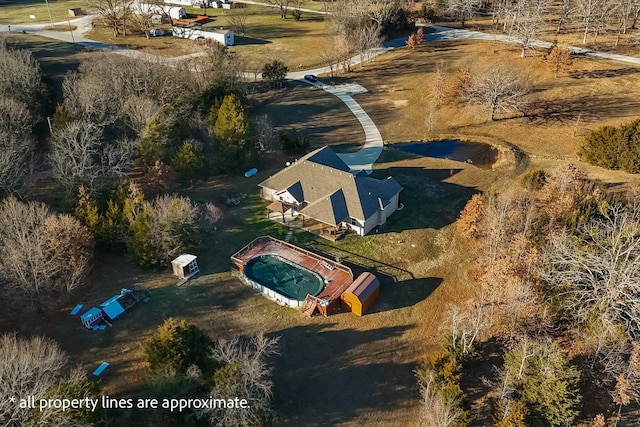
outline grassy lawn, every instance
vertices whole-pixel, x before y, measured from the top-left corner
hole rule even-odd
[[[265,63],[277,59],[283,61],[291,71],[299,70],[321,65],[320,53],[329,46],[330,42],[326,35],[324,18],[319,15],[306,14],[299,22],[292,19],[282,20],[279,16],[278,11],[272,8],[250,5],[241,11],[247,13],[245,34],[235,34],[235,46],[230,47],[230,51],[235,53],[247,63],[247,72],[259,71]],[[168,36],[148,39],[141,33],[133,32],[126,37],[114,37],[111,29],[101,26],[97,20],[95,28],[86,34],[87,38],[118,45],[123,45],[136,49],[165,56],[179,56],[203,50],[203,46],[194,41]],[[207,9],[207,13],[213,20],[203,26],[206,28],[230,27],[228,16],[232,12],[223,9]],[[201,14],[203,10],[187,8],[188,13]],[[158,27],[169,29],[167,24]]]
[[[46,23],[50,22],[50,17],[45,0],[4,0],[0,2],[0,23],[8,24],[31,23]],[[87,0],[48,0],[49,9],[54,22],[64,21],[68,19],[74,19],[69,17],[68,9],[73,8],[82,8],[86,10],[87,4]],[[30,19],[30,15],[35,15],[35,20]]]
[[[339,151],[346,151],[359,148],[365,140],[364,131],[351,112],[341,100],[323,90],[304,84],[290,83],[286,89],[271,91],[265,95],[259,94],[251,96],[260,105],[256,110],[256,114],[267,114],[276,128],[283,129],[291,129],[299,131],[307,137],[312,147],[320,147],[326,145],[331,145]]]
[[[156,272],[142,271],[123,256],[99,254],[89,285],[75,294],[55,312],[44,316],[17,316],[5,325],[32,334],[44,334],[58,340],[76,361],[86,364],[89,369],[104,361],[112,363],[102,378],[105,394],[140,397],[145,393],[146,369],[138,344],[151,334],[164,319],[171,316],[196,322],[215,338],[262,332],[281,335],[280,354],[273,360],[278,425],[406,426],[416,425],[418,400],[413,372],[418,361],[427,353],[437,348],[443,333],[437,325],[441,323],[448,303],[466,299],[474,292],[461,273],[468,257],[463,244],[455,239],[450,224],[465,201],[479,187],[491,185],[496,175],[464,164],[452,173],[450,161],[420,158],[386,151],[375,173],[381,177],[393,174],[406,189],[401,198],[404,206],[379,233],[362,238],[350,237],[333,244],[305,233],[295,234],[293,241],[332,256],[339,256],[358,273],[365,269],[375,271],[383,281],[381,296],[368,315],[361,318],[347,313],[308,319],[295,310],[278,306],[243,284],[230,272],[229,256],[257,236],[267,234],[282,238],[289,230],[266,220],[265,202],[259,199],[256,185],[280,167],[282,159],[276,158],[254,177],[220,177],[183,192],[195,200],[219,203],[230,193],[241,194],[241,205],[224,208],[224,219],[218,230],[204,239],[204,247],[198,251],[201,274],[179,289],[168,268]],[[76,303],[95,305],[135,282],[144,282],[152,291],[152,300],[124,315],[104,332],[85,331],[78,318],[67,314]],[[146,425],[143,414],[134,412],[124,423]],[[361,393],[363,383],[374,393]]]
[[[576,154],[586,133],[604,124],[616,125],[636,118],[640,105],[640,87],[635,84],[640,68],[634,65],[577,57],[569,73],[556,78],[543,61],[543,53],[537,52],[525,59],[519,59],[517,47],[497,43],[460,41],[425,43],[422,49],[413,51],[402,49],[385,55],[362,69],[357,67],[351,78],[368,89],[369,93],[355,96],[377,125],[386,141],[395,142],[437,138],[453,135],[469,140],[485,138],[515,144],[535,158],[542,158],[577,161]],[[501,116],[495,122],[486,122],[485,114],[476,108],[466,108],[449,102],[437,108],[434,131],[427,132],[426,118],[433,75],[438,66],[442,66],[450,79],[460,67],[470,66],[473,74],[481,71],[498,62],[506,63],[530,77],[533,88],[535,105],[529,118]]]
[[[245,37],[236,37],[236,45],[231,50],[247,60],[251,71],[256,67],[261,67],[265,63],[277,59],[282,61],[288,66],[290,71],[295,71],[310,68],[321,65],[320,53],[330,47],[331,40],[326,36],[325,20],[322,15],[303,14],[301,21],[290,19],[282,20],[277,9],[252,6],[247,8],[249,15],[246,22],[247,28]]]

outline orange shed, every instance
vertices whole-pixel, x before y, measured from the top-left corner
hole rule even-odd
[[[360,275],[347,289],[341,296],[343,307],[348,310],[359,316],[364,315],[366,311],[370,308],[377,298],[379,294],[380,283],[376,277],[371,273],[365,272]]]

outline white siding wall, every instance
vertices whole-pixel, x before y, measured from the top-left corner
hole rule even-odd
[[[365,229],[366,231],[366,223],[359,220],[355,220],[356,224],[351,223],[352,219],[351,218],[349,224],[348,224],[351,229],[359,235],[362,236],[366,234]]]
[[[194,40],[199,38],[212,39],[221,44],[225,46],[233,45],[234,41],[232,32],[222,33],[207,31],[201,29],[191,28],[178,27],[174,26],[172,29],[172,34],[177,37],[190,39]]]

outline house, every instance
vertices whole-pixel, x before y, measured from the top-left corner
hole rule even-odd
[[[174,25],[172,28],[172,36],[194,40],[199,39],[211,39],[225,46],[234,46],[234,36],[233,32],[229,30],[219,29],[206,30],[195,26],[188,26]]]
[[[259,184],[261,188],[261,197],[272,202],[268,207],[270,211],[279,213],[272,219],[282,218],[282,222],[287,223],[287,218],[292,221],[301,219],[303,229],[333,240],[350,229],[363,237],[376,227],[385,224],[389,216],[397,210],[402,187],[391,177],[381,180],[369,177],[365,172],[352,173],[349,167],[329,147],[325,146],[306,155],[289,166]]]

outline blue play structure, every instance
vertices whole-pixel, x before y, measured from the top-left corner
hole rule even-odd
[[[246,177],[250,177],[256,174],[257,172],[257,168],[253,168],[245,172],[244,176]]]
[[[72,310],[70,314],[73,316],[77,315],[80,310],[82,309],[83,305],[84,304],[77,304]]]
[[[80,316],[82,323],[87,329],[98,330],[104,330],[107,325],[111,326],[110,322],[117,318],[123,313],[131,308],[141,301],[146,302],[150,301],[150,292],[141,284],[136,284],[130,289],[123,288],[119,294],[113,296],[99,305],[99,307],[93,307]]]
[[[94,376],[100,376],[104,371],[110,364],[107,362],[102,362],[101,364],[93,373]]]

